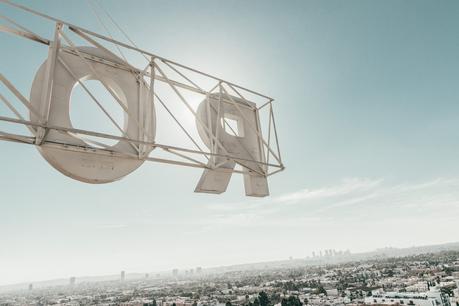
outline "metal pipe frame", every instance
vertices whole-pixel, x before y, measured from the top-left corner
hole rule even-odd
[[[8,0],[0,0],[0,4],[5,4],[48,20],[55,23],[55,33],[53,39],[44,38],[8,17],[0,15],[0,19],[5,20],[17,28],[0,25],[0,31],[49,46],[51,56],[50,71],[54,66],[54,61],[58,61],[65,65],[57,53],[64,52],[78,56],[93,71],[92,62],[100,63],[131,72],[138,80],[148,86],[153,103],[159,102],[165,109],[170,117],[193,143],[196,148],[192,149],[145,141],[145,136],[148,132],[143,125],[143,121],[139,122],[128,111],[106,84],[99,79],[131,119],[135,121],[142,132],[140,139],[130,139],[97,100],[87,87],[78,80],[86,92],[116,127],[121,130],[122,136],[116,136],[92,131],[48,125],[47,120],[47,110],[35,110],[29,102],[4,75],[0,73],[0,82],[32,113],[43,119],[37,122],[26,121],[10,101],[0,94],[0,99],[18,118],[0,117],[0,121],[25,126],[31,132],[31,136],[21,135],[0,131],[0,140],[54,147],[64,150],[76,150],[82,152],[114,155],[122,157],[200,168],[236,173],[269,176],[284,170],[272,106],[274,99],[270,97],[195,69],[124,43],[91,31],[36,11]],[[216,114],[220,115],[221,103],[231,103],[244,118],[241,108],[247,108],[258,112],[268,105],[268,140],[264,140],[259,126],[249,126],[256,134],[261,145],[263,158],[261,161],[238,158],[229,154],[219,140],[219,128],[214,136],[212,129],[201,121],[187,99],[179,92],[178,88],[200,94],[208,100],[211,94],[219,93],[220,98]],[[202,149],[196,141],[172,112],[155,88],[155,81],[168,84],[178,98],[193,115],[196,121],[209,135],[211,147],[210,152]],[[122,63],[116,62],[85,53],[77,49],[65,30],[67,29],[92,45],[114,55],[112,51],[102,45],[97,39],[113,45],[121,52],[121,48],[135,51],[150,61],[144,69],[134,67],[123,56]],[[113,151],[110,147],[96,141],[83,139],[87,145],[82,147],[64,143],[51,142],[46,139],[46,132],[50,130],[76,135],[82,135],[127,142],[137,150],[138,154]],[[242,171],[223,168],[219,168],[224,162],[217,165],[213,163],[211,157],[220,157],[228,161],[232,160],[246,168]],[[189,73],[217,82],[212,88],[207,90],[198,84]],[[153,157],[155,150],[148,154],[142,154],[150,148],[157,148],[181,160]],[[260,107],[252,108],[252,102],[245,97],[245,93],[251,94],[261,100],[265,100]],[[175,79],[169,75],[157,64],[163,64],[173,71],[181,80]],[[232,90],[244,103],[235,101],[227,91]],[[257,164],[259,169],[248,168],[246,162]],[[195,155],[207,158],[208,164],[195,158]],[[222,95],[229,98],[224,102],[220,99]],[[277,163],[269,163],[271,155]],[[217,154],[217,148],[221,148],[222,154]],[[276,147],[271,148],[273,137]],[[223,124],[230,127],[225,118]],[[47,96],[42,99],[51,99]],[[144,78],[149,79],[149,84]],[[60,38],[64,39],[61,43]]]

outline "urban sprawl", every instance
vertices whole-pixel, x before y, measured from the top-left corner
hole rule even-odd
[[[330,251],[315,253],[307,259],[291,259],[287,261],[206,269],[200,267],[186,270],[175,269],[166,273],[129,274],[122,271],[116,280],[88,280],[71,277],[65,284],[50,286],[35,284],[27,284],[22,288],[0,292],[0,305],[109,305],[142,306],[146,305],[161,306],[290,306],[313,305],[386,305],[459,306],[459,251],[448,251],[399,257],[380,256],[377,258],[348,261],[351,255],[345,252]]]

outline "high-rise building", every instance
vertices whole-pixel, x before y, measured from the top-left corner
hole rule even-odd
[[[175,278],[176,277],[178,276],[178,269],[173,269],[172,274]]]
[[[199,274],[202,272],[202,267],[197,267],[196,269],[196,273]]]
[[[30,291],[33,290],[33,285],[31,282],[28,287],[29,292]]]
[[[70,277],[69,282],[70,286],[74,286],[76,282],[76,278],[74,277]]]
[[[121,273],[120,278],[121,282],[125,281],[125,271],[121,271]]]

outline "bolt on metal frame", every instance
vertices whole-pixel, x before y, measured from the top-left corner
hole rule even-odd
[[[40,146],[44,144],[64,150],[93,153],[201,168],[208,168],[218,171],[238,173],[253,173],[264,176],[270,176],[284,170],[273,111],[273,98],[192,68],[140,49],[131,42],[133,46],[124,43],[36,11],[8,0],[0,0],[0,4],[4,4],[43,18],[56,24],[52,40],[40,36],[7,16],[0,15],[0,19],[5,20],[14,27],[0,24],[0,31],[49,46],[49,54],[47,62],[47,76],[45,83],[50,90],[44,91],[45,110],[34,109],[27,98],[0,72],[0,81],[28,110],[39,118],[39,122],[27,121],[8,99],[0,93],[0,99],[18,118],[0,116],[0,121],[26,126],[32,135],[14,134],[0,131],[0,140],[12,141]],[[214,134],[210,126],[203,123],[189,102],[181,93],[179,89],[203,95],[207,102],[208,116],[210,106],[209,95],[218,94],[219,98],[217,118],[221,116],[221,103],[230,103],[235,107],[241,117],[245,118],[242,107],[258,112],[268,106],[268,140],[264,139],[259,124],[248,126],[257,136],[262,153],[262,160],[240,158],[230,155],[219,140],[219,127]],[[146,136],[151,136],[141,120],[136,119],[135,114],[131,114],[121,100],[97,74],[93,66],[93,62],[100,63],[131,72],[137,80],[148,86],[153,103],[161,105],[173,121],[194,145],[193,149],[145,141]],[[60,62],[120,132],[122,136],[118,136],[86,130],[49,125],[47,121],[52,93],[52,73],[56,61]],[[129,119],[136,123],[142,136],[138,139],[130,139],[91,91],[77,78],[59,55],[60,51],[78,56],[88,67],[120,106]],[[210,151],[202,148],[171,110],[155,89],[155,82],[161,82],[168,85],[178,99],[194,117],[197,123],[209,136],[211,147]],[[96,40],[98,39],[114,46],[121,52],[121,48],[133,51],[143,56],[148,62],[145,68],[136,68],[122,55],[121,63],[92,55],[78,49],[66,31],[70,32],[97,48],[118,58],[115,54]],[[117,152],[108,146],[96,141],[82,138],[88,146],[78,146],[66,143],[47,142],[46,135],[51,130],[81,137],[88,136],[128,142],[139,154],[129,154],[125,152]],[[210,90],[203,89],[189,74],[197,75],[215,83]],[[248,171],[218,168],[224,163],[231,160],[244,166]],[[253,102],[246,98],[245,93],[264,101],[260,107],[252,107]],[[147,154],[149,148],[160,149],[172,158],[160,158],[154,156],[156,149]],[[180,79],[174,78],[161,68],[160,64],[172,70]],[[215,165],[210,157],[223,157],[225,161]],[[223,116],[222,124],[236,134]],[[208,164],[198,160],[198,155],[212,162]],[[235,95],[245,103],[240,103],[234,100]],[[256,169],[243,162],[259,165]],[[275,142],[275,148],[271,147],[271,142]],[[221,148],[221,154],[217,153],[217,148]],[[227,99],[223,102],[222,95]],[[270,163],[271,157],[275,162]],[[144,112],[143,117],[148,115]]]

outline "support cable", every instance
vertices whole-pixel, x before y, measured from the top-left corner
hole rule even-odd
[[[95,16],[99,23],[108,35],[112,40],[114,39],[111,33],[108,28],[105,24],[95,8],[91,3],[90,0],[88,0],[86,1],[92,12],[94,16]],[[114,44],[119,53],[124,60],[126,63],[127,61],[127,60],[121,49],[118,44]]]
[[[135,48],[139,49],[137,45],[135,43],[129,36],[122,28],[114,19],[107,10],[103,7],[101,3],[96,0],[95,2],[102,10],[105,14],[110,20],[118,29],[124,36]],[[144,58],[149,62],[150,61],[144,53],[141,53]]]

